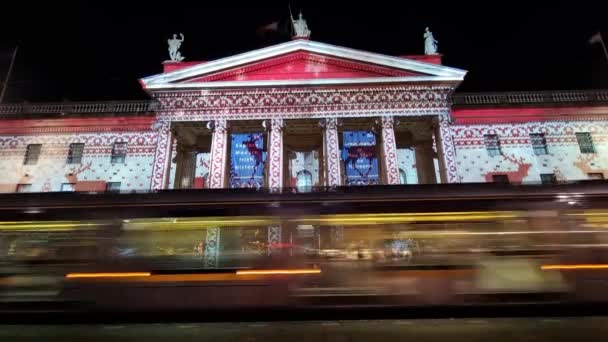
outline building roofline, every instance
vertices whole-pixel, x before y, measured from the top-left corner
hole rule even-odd
[[[608,103],[608,89],[596,89],[592,90],[562,90],[540,91],[497,92],[463,93],[457,93],[452,96],[452,102],[455,107],[494,107],[517,106],[563,106],[575,104],[604,104]]]
[[[455,108],[483,108],[520,107],[561,107],[574,105],[579,106],[599,106],[608,104],[608,89],[598,89],[596,90],[570,90],[519,92],[458,93],[452,95],[452,102]],[[78,102],[34,103],[4,104],[0,105],[0,119],[30,119],[40,117],[103,116],[146,115],[151,115],[160,109],[160,103],[153,100],[144,100],[142,101],[112,101]]]
[[[152,85],[158,88],[162,85],[178,82],[232,68],[298,51],[304,51],[321,54],[399,69],[412,71],[431,76],[456,78],[461,81],[468,71],[435,64],[359,50],[323,43],[307,40],[295,40],[279,44],[255,50],[176,70],[168,73],[158,74],[140,79],[140,83],[147,89],[152,89]]]

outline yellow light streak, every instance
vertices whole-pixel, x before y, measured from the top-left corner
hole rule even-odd
[[[115,278],[138,277],[147,277],[151,276],[151,272],[109,272],[107,273],[70,273],[66,274],[65,278],[71,279],[78,278]]]
[[[561,265],[557,264],[559,265],[545,265],[541,266],[541,270],[571,270],[590,269],[588,270],[597,269],[608,269],[608,264],[583,264],[565,265]]]
[[[322,269],[270,269],[268,270],[237,270],[236,273],[238,275],[277,275],[281,274],[281,275],[310,274],[320,274]]]

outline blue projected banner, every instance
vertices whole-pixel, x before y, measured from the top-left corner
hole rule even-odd
[[[344,163],[346,178],[346,185],[370,185],[379,184],[379,175],[376,142],[376,138],[374,133],[370,131],[345,131],[343,134],[343,140],[342,159]]]
[[[264,135],[261,133],[236,133],[231,135],[230,180],[230,188],[259,188],[264,186],[264,167],[266,160],[266,152],[264,148]]]

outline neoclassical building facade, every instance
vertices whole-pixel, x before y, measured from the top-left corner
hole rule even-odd
[[[456,89],[465,78],[466,71],[442,65],[440,55],[408,56],[388,56],[302,39],[295,39],[288,42],[209,62],[165,62],[163,72],[140,80],[142,87],[151,97],[151,101],[41,104],[10,104],[0,106],[0,171],[4,176],[0,182],[0,192],[99,191],[145,191],[167,189],[241,188],[267,188],[273,191],[314,191],[315,187],[449,183],[462,182],[550,182],[604,178],[608,169],[608,119],[608,91],[555,91],[549,92],[459,94]]]

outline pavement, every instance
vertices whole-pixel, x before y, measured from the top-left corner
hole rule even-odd
[[[276,341],[303,342],[321,341],[328,342],[363,342],[406,341],[427,342],[442,341],[491,342],[576,341],[603,341],[608,335],[608,317],[534,317],[536,318],[450,319],[314,321],[254,322],[230,323],[166,323],[144,324],[73,324],[51,325],[0,325],[0,341],[12,342],[31,341],[83,341],[90,342],[103,341],[120,342],[124,341],[169,342],[203,341],[216,342],[228,341],[235,342],[272,342]]]

